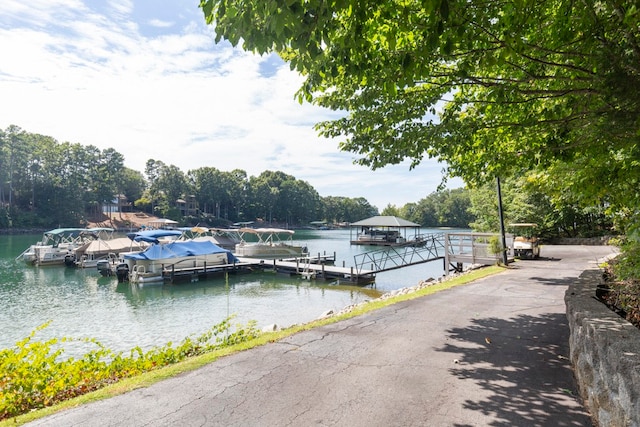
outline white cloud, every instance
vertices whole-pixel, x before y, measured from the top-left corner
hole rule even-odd
[[[176,22],[154,15],[155,6],[153,2],[133,20],[134,3],[130,1],[110,1],[100,13],[75,0],[24,2],[4,0],[0,9],[0,92],[5,100],[0,105],[0,128],[15,124],[27,131],[51,136],[59,140],[114,148],[124,155],[128,166],[142,171],[147,160],[151,158],[178,166],[184,171],[210,165],[222,170],[243,169],[251,176],[266,170],[280,170],[310,183],[324,196],[364,197],[381,209],[388,203],[399,205],[416,201],[434,191],[440,180],[440,166],[431,161],[409,173],[407,165],[392,166],[376,171],[353,165],[353,154],[338,152],[337,142],[319,137],[312,127],[314,123],[336,115],[309,105],[301,105],[293,98],[302,80],[285,63],[274,69],[279,62],[231,48],[228,44],[214,45],[211,28],[206,28],[200,10],[185,14],[183,8],[198,8],[193,2],[178,2],[180,9],[175,11]],[[144,35],[139,30],[143,24],[158,29],[158,34]],[[270,67],[271,73],[261,74],[261,64]],[[147,2],[135,2],[136,9]]]

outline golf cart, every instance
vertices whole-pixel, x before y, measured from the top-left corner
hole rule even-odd
[[[540,250],[539,245],[539,241],[534,232],[538,224],[532,223],[514,223],[508,225],[512,228],[514,236],[513,247],[514,253],[514,257],[522,259],[535,259],[539,258]]]

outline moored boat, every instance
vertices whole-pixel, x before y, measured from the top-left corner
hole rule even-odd
[[[109,239],[99,239],[88,242],[78,248],[68,257],[66,262],[67,266],[82,268],[95,268],[100,260],[108,260],[113,263],[118,259],[119,254],[126,252],[137,252],[143,250],[150,245],[144,242],[137,242],[125,237],[118,237]]]
[[[238,229],[212,228],[198,226],[193,227],[177,228],[183,233],[180,239],[183,240],[192,240],[197,241],[208,240],[220,247],[232,251],[235,249],[235,245],[242,241],[238,233]]]
[[[426,242],[423,236],[419,234],[420,225],[394,216],[375,216],[351,224],[350,241],[352,245],[391,246],[423,246]],[[356,228],[355,240],[353,234],[354,228]]]
[[[119,281],[123,281],[128,280],[130,271],[129,265],[124,260],[124,255],[129,255],[138,253],[149,247],[153,244],[162,244],[174,241],[184,234],[177,230],[167,230],[161,229],[159,230],[146,230],[128,233],[126,238],[122,241],[117,243],[122,247],[117,256],[111,255],[107,255],[106,259],[101,259],[96,262],[96,268],[101,275],[106,277],[117,276]]]
[[[237,231],[242,240],[241,242],[236,244],[234,254],[239,257],[258,258],[270,259],[303,257],[308,255],[308,250],[306,246],[301,244],[297,244],[293,242],[293,236],[295,232],[291,230],[275,228],[242,228]],[[245,236],[252,236],[258,241],[246,241]]]
[[[94,238],[96,229],[76,228],[58,228],[43,233],[42,240],[31,246],[22,253],[16,259],[24,262],[28,265],[44,266],[51,265],[63,265],[67,257],[77,248]]]
[[[124,265],[118,266],[123,270],[128,270],[128,280],[133,283],[146,283],[163,282],[166,275],[196,274],[201,271],[205,272],[209,269],[226,265],[232,265],[238,262],[237,258],[229,251],[222,248],[207,240],[201,241],[175,241],[168,243],[153,245],[143,251],[136,253],[127,253],[122,256]],[[116,273],[120,279],[120,274],[124,275],[124,271]]]

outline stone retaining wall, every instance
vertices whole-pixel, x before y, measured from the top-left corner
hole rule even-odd
[[[591,413],[595,423],[600,426],[633,427],[640,427],[640,330],[619,316],[595,298],[597,285],[601,283],[601,272],[597,270],[588,270],[582,274],[579,281],[569,286],[565,296],[570,334],[570,357],[580,392],[587,408]]]
[[[589,246],[604,245],[608,244],[608,241],[614,236],[601,236],[597,237],[584,238],[578,237],[571,238],[565,237],[561,237],[550,239],[549,243],[556,245],[585,245]]]

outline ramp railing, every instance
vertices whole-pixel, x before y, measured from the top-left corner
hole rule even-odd
[[[362,253],[354,256],[354,262],[357,272],[360,273],[366,269],[376,272],[386,271],[445,258],[444,234],[440,233],[421,235],[419,243],[411,245],[401,246],[394,246],[379,250]]]

